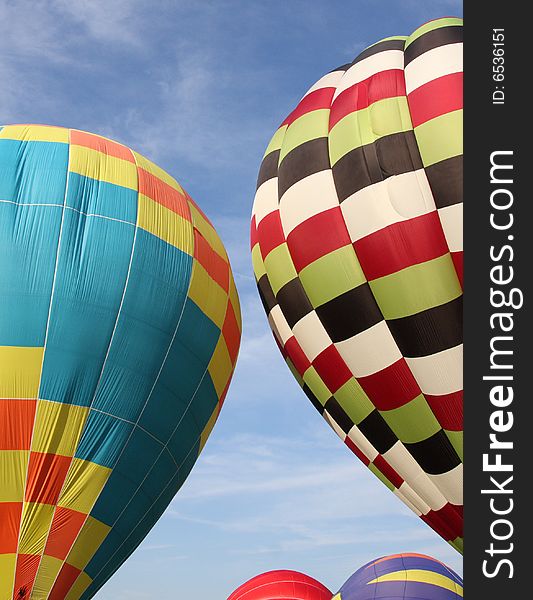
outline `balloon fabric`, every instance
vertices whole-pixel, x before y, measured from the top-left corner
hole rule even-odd
[[[259,173],[251,223],[252,260],[260,296],[278,345],[288,365],[313,405],[354,454],[399,498],[457,550],[462,552],[462,431],[463,405],[462,382],[462,19],[446,18],[426,23],[409,36],[387,38],[367,48],[353,62],[331,71],[314,84],[277,130],[266,150]]]
[[[298,572],[290,570],[276,570],[261,574],[251,579],[242,585],[229,596],[227,600],[331,600],[333,594],[326,587],[313,578]]]
[[[161,168],[121,144],[99,136],[72,129],[31,125],[0,126],[0,599],[85,600],[91,598],[142,541],[186,479],[213,428],[229,385],[239,349],[241,322],[239,302],[226,251],[211,223],[181,186]]]
[[[373,600],[378,598],[382,600],[460,600],[463,596],[463,583],[461,578],[447,566],[437,560],[425,555],[409,553],[404,553],[380,558],[369,563],[358,570],[349,578],[332,600]]]

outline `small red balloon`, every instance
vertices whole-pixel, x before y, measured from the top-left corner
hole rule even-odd
[[[277,570],[264,573],[249,580],[234,591],[226,600],[331,600],[333,595],[325,586],[313,578],[298,572],[290,570]]]

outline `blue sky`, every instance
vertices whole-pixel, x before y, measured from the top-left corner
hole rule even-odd
[[[224,600],[234,588],[255,574],[274,568],[292,568],[308,573],[336,591],[355,569],[379,555],[404,551],[427,552],[461,571],[460,556],[405,508],[351,454],[312,407],[288,371],[272,338],[255,289],[248,249],[249,218],[259,163],[269,138],[309,86],[329,70],[352,59],[361,49],[383,37],[409,33],[428,19],[463,13],[459,0],[271,0],[267,2],[239,0],[46,0],[1,0],[0,75],[4,90],[0,97],[0,123],[44,123],[79,128],[112,137],[147,155],[175,176],[210,216],[229,250],[243,308],[244,328],[241,356],[230,392],[218,423],[190,478],[138,550],[97,595],[98,600],[141,600],[157,598]]]

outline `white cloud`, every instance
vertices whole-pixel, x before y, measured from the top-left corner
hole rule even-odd
[[[215,169],[232,168],[237,174],[240,170],[240,163],[248,158],[247,148],[265,145],[268,131],[259,114],[252,118],[239,116],[240,106],[236,96],[243,85],[249,86],[251,73],[236,69],[224,60],[214,43],[210,48],[200,47],[194,42],[194,36],[189,32],[188,36],[182,37],[171,51],[172,57],[166,66],[158,71],[156,87],[152,90],[157,111],[130,111],[127,118],[130,140],[126,140],[153,159],[165,163],[177,158],[183,165],[192,164],[205,167],[205,172],[211,172]],[[122,129],[123,123],[121,117],[109,126],[111,131]],[[178,171],[177,178],[183,179]],[[249,191],[253,196],[253,188]]]
[[[138,9],[146,5],[138,0],[117,0],[113,2],[102,0],[19,0],[0,3],[0,21],[4,24],[0,44],[0,75],[9,87],[9,93],[3,93],[0,102],[1,123],[28,121],[20,116],[32,111],[37,102],[43,114],[63,114],[72,100],[61,91],[56,83],[74,79],[85,69],[96,68],[92,58],[102,42],[114,47],[122,45],[138,48],[142,41],[142,16]],[[58,80],[50,76],[54,71],[63,73]]]
[[[67,18],[80,27],[83,33],[96,40],[117,43],[124,43],[135,46],[143,44],[142,30],[141,26],[146,15],[146,3],[139,0],[114,0],[110,2],[106,0],[53,0],[47,3],[54,7],[58,13]]]
[[[447,561],[453,568],[460,569],[461,559],[376,479],[325,427],[293,436],[250,434],[231,435],[209,444],[188,480],[163,517],[163,526],[185,528],[196,531],[199,540],[227,540],[226,561],[245,573],[248,568],[251,575],[269,568],[300,568],[326,582],[334,577],[338,578],[333,587],[341,585],[342,579],[369,560],[383,554],[405,551],[425,552]],[[317,565],[315,572],[309,570],[311,564]]]
[[[170,544],[145,544],[141,547],[143,551],[154,551],[165,550],[171,548],[175,547],[174,546]]]
[[[243,505],[261,503],[269,497],[266,513],[236,516],[218,524],[220,528],[243,531],[255,531],[267,528],[277,528],[281,523],[289,529],[296,529],[303,533],[309,525],[327,521],[364,520],[365,516],[374,515],[410,517],[409,511],[390,494],[383,485],[368,472],[362,464],[343,447],[327,429],[319,434],[311,431],[308,439],[239,434],[212,444],[201,457],[194,471],[170,507],[167,515],[184,519],[197,519],[195,512],[198,503],[221,499],[239,498]]]

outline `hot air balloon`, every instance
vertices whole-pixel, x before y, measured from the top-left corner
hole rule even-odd
[[[332,600],[373,600],[377,598],[384,600],[459,600],[463,597],[463,584],[461,578],[453,571],[442,563],[431,557],[419,554],[406,553],[383,557],[369,563],[358,570],[349,578]]]
[[[260,296],[271,327],[286,362],[312,403],[343,441],[386,486],[456,549],[462,549],[462,48],[462,19],[448,18],[428,22],[408,37],[390,37],[367,48],[351,63],[331,71],[314,84],[275,133],[265,153],[259,174],[251,225],[252,259]]]
[[[313,578],[298,572],[290,570],[275,570],[258,575],[242,585],[229,596],[227,600],[328,600],[332,600],[332,593],[324,586]]]
[[[211,223],[185,191],[170,175],[142,156],[117,142],[77,130],[33,125],[14,125],[0,128],[0,599],[74,600],[91,598],[145,537],[187,477],[215,424],[231,379],[239,347],[241,325],[239,303],[227,255]]]

